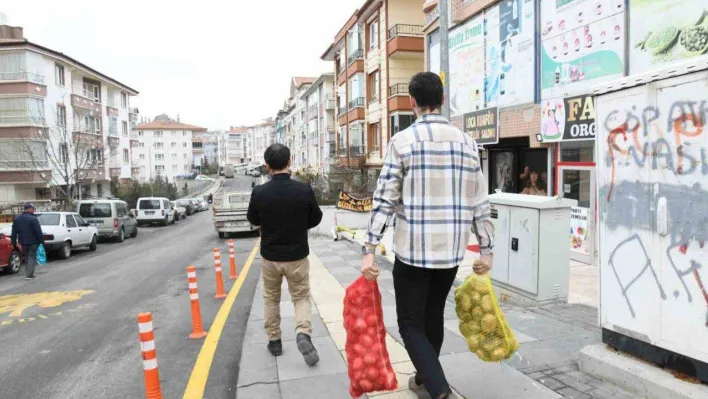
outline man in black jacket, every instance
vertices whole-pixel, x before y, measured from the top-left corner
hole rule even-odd
[[[273,144],[266,149],[264,159],[272,180],[253,189],[248,210],[248,219],[251,224],[261,227],[261,254],[263,259],[261,268],[263,281],[265,313],[265,329],[269,337],[268,349],[272,355],[277,356],[282,354],[280,307],[281,287],[283,276],[288,282],[288,286],[295,309],[297,345],[307,364],[313,367],[319,360],[319,356],[311,341],[311,318],[312,306],[310,296],[308,230],[318,225],[322,218],[322,213],[317,203],[313,190],[307,185],[290,179],[290,150],[282,144]]]
[[[22,252],[25,258],[26,264],[26,279],[31,280],[37,278],[34,274],[36,262],[36,252],[39,245],[44,243],[43,233],[39,222],[34,214],[35,210],[35,206],[29,202],[24,205],[24,212],[15,218],[12,226],[11,239],[11,244],[16,247],[18,240],[22,247]]]

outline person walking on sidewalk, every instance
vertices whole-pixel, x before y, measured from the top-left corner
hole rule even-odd
[[[308,230],[321,223],[322,215],[311,186],[290,179],[290,150],[282,144],[273,144],[267,148],[264,154],[267,169],[272,177],[270,181],[264,184],[255,186],[252,192],[247,216],[250,223],[261,228],[261,239],[262,270],[265,312],[265,329],[269,338],[268,349],[274,357],[282,354],[280,303],[282,278],[286,278],[295,309],[296,329],[297,334],[296,343],[307,364],[313,367],[320,359],[311,339],[312,306],[310,295]]]
[[[12,246],[16,248],[18,241],[21,245],[26,264],[26,279],[31,280],[37,278],[34,274],[36,263],[36,255],[37,249],[40,244],[44,244],[44,236],[39,222],[34,214],[35,210],[35,206],[29,202],[24,205],[24,212],[15,218],[12,226],[11,239]]]
[[[482,264],[474,267],[475,274],[484,274],[491,269],[494,231],[490,218],[487,185],[481,171],[478,148],[474,140],[451,124],[439,114],[443,101],[443,87],[440,77],[433,72],[417,73],[409,83],[410,102],[417,118],[412,126],[391,138],[374,195],[370,220],[363,252],[362,273],[369,279],[375,279],[380,271],[375,262],[375,251],[387,228],[395,219],[393,251],[396,255],[393,271],[393,278],[399,330],[407,351],[417,372],[409,381],[409,387],[421,397],[448,398],[452,393],[439,360],[444,332],[444,307],[459,266],[464,257],[471,232],[476,235],[480,247]]]

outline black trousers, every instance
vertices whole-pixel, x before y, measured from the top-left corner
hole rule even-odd
[[[444,311],[446,299],[454,281],[457,271],[457,267],[450,269],[427,269],[411,266],[402,262],[397,258],[394,264],[393,274],[399,331],[411,360],[423,382],[426,389],[433,398],[437,398],[451,391],[439,361],[440,352],[444,337]]]

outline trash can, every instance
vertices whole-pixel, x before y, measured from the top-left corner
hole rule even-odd
[[[569,255],[568,234],[570,215],[570,208],[577,205],[576,200],[553,197],[505,193],[498,192],[489,196],[492,210],[491,218],[495,228],[494,264],[491,273],[492,280],[503,299],[526,305],[536,305],[548,302],[567,301],[569,285]]]

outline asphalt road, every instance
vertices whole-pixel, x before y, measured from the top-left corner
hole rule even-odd
[[[77,251],[68,261],[52,260],[38,271],[38,280],[24,280],[24,269],[16,276],[0,276],[0,398],[144,398],[143,372],[136,317],[139,312],[152,312],[158,363],[164,398],[181,398],[204,340],[188,339],[191,329],[190,302],[188,297],[186,266],[196,265],[203,321],[207,331],[224,300],[214,300],[215,287],[212,248],[222,248],[225,289],[229,290],[233,283],[228,277],[228,247],[226,241],[219,239],[211,224],[211,211],[202,212],[167,227],[141,227],[137,238],[118,243],[100,243],[97,252]],[[204,396],[208,398],[234,398],[242,338],[260,268],[260,257],[257,257],[233,306],[218,344]],[[235,237],[239,269],[243,266],[258,239],[252,235]],[[238,176],[225,182],[225,188],[250,190],[252,178]],[[27,309],[12,304],[29,301]]]

